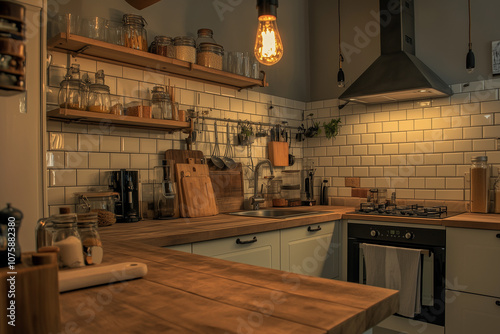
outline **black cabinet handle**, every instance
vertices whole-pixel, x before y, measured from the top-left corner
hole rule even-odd
[[[312,226],[308,226],[307,231],[309,232],[313,232],[320,231],[321,229],[321,228],[318,224],[318,227],[314,229],[312,228],[310,227]]]
[[[240,240],[240,239],[239,237],[236,241],[236,244],[248,244],[257,242],[257,237],[254,236],[253,239],[244,241]]]
[[[498,300],[495,302],[497,306],[500,306],[500,300]]]
[[[495,235],[497,236],[495,237],[500,238],[500,233]]]

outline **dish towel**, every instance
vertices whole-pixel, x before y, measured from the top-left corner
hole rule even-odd
[[[402,248],[369,244],[361,244],[360,246],[364,253],[366,270],[366,284],[374,286],[399,290],[400,294],[400,306],[398,314],[412,318],[417,314],[421,312],[421,249]]]

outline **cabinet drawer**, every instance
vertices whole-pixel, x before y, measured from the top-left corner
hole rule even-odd
[[[259,233],[201,242],[193,243],[192,248],[193,253],[227,260],[275,269],[280,269],[279,231],[273,231],[269,232]]]
[[[445,334],[470,334],[474,333],[489,334],[499,333],[500,329],[500,299],[496,298],[476,295],[468,293],[461,293],[454,291],[446,290],[446,297],[447,302],[446,311]]]
[[[339,274],[340,249],[339,244],[338,222],[329,222],[303,226],[281,230],[281,270],[313,276],[327,278],[337,278]]]
[[[447,228],[446,267],[447,288],[457,290],[492,296],[500,298],[500,231],[470,229],[454,228]]]

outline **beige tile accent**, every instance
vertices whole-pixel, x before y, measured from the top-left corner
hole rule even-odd
[[[120,137],[114,136],[101,136],[100,139],[100,151],[103,152],[120,152]]]
[[[81,151],[99,151],[100,149],[100,139],[98,135],[80,134],[78,136],[78,150]]]
[[[76,170],[72,169],[56,170],[54,169],[49,171],[50,181],[50,186],[75,186],[76,184]]]
[[[463,128],[463,138],[466,139],[470,139],[483,138],[483,128],[481,127],[466,127],[468,128]]]
[[[47,190],[48,201],[48,205],[60,205],[65,204],[65,188],[63,187],[49,187]]]
[[[51,132],[49,135],[49,150],[72,150],[77,151],[77,135],[73,133],[62,133]]]
[[[86,152],[65,152],[65,168],[88,168],[88,153]]]
[[[129,154],[119,153],[111,153],[110,156],[110,168],[115,169],[125,168],[129,168]]]
[[[89,168],[109,168],[109,162],[110,158],[108,153],[89,153]]]
[[[148,168],[149,158],[148,154],[131,154],[130,157],[130,168],[139,169],[146,169]],[[151,166],[151,168],[153,167],[155,166]]]
[[[94,186],[99,185],[99,170],[95,169],[80,169],[78,170],[77,171],[77,185],[79,186],[83,186],[87,185],[90,186]]]

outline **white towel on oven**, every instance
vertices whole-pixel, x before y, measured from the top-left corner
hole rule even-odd
[[[420,288],[421,270],[420,259],[421,249],[402,248],[369,244],[361,244],[364,253],[366,270],[366,283],[369,285],[399,290],[400,294],[400,306],[398,314],[408,317],[412,317],[421,312]]]

